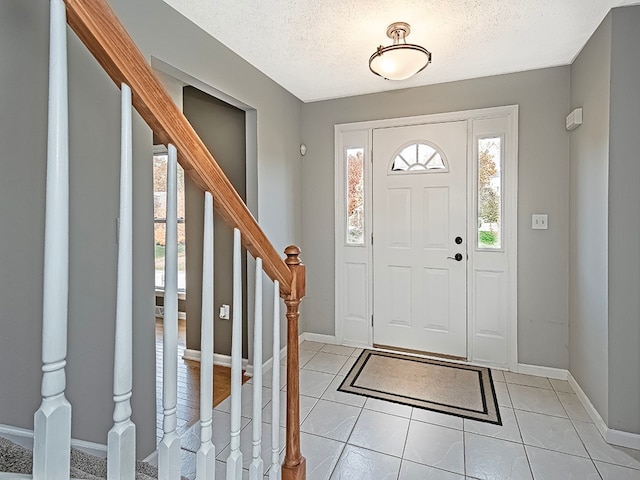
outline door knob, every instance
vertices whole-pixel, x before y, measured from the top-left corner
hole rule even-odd
[[[463,255],[460,253],[456,253],[454,257],[447,257],[448,259],[452,259],[458,261],[458,262],[462,260],[463,259]]]

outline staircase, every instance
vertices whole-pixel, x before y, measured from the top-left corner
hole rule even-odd
[[[50,55],[48,145],[47,161],[42,349],[42,402],[34,417],[34,446],[31,479],[69,479],[72,465],[71,432],[72,406],[65,397],[66,375],[69,263],[69,152],[67,58],[66,31],[67,23],[121,91],[121,157],[116,314],[113,395],[113,425],[107,436],[106,478],[111,479],[136,479],[136,426],[131,420],[133,328],[132,302],[133,280],[132,256],[133,232],[132,205],[132,107],[136,109],[158,140],[168,147],[165,301],[164,307],[163,434],[158,446],[158,478],[172,480],[180,479],[180,438],[176,430],[178,297],[177,286],[177,163],[181,165],[187,174],[205,193],[203,264],[203,292],[213,292],[213,214],[218,215],[234,230],[233,263],[233,292],[230,454],[226,460],[226,479],[240,480],[247,465],[250,480],[262,480],[267,473],[270,480],[303,480],[306,476],[305,460],[300,451],[298,336],[299,305],[305,294],[305,268],[299,259],[300,249],[292,245],[285,249],[285,259],[277,252],[210,153],[182,113],[175,105],[137,47],[105,0],[50,0]],[[253,423],[251,459],[244,459],[240,447],[242,363],[242,247],[256,259],[253,358]],[[212,415],[213,335],[214,299],[205,293],[202,300],[200,407],[201,444],[197,454],[197,479],[214,479],[216,452],[211,438],[215,426]],[[263,273],[274,283],[273,313],[272,436],[270,460],[265,466],[262,449],[262,339]],[[284,462],[279,464],[279,370],[281,299],[286,307],[287,343],[287,363],[286,448]],[[7,473],[0,473],[0,478],[17,478]]]

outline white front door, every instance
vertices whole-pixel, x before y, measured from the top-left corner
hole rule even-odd
[[[373,344],[467,358],[467,128],[467,121],[373,129],[373,315]]]

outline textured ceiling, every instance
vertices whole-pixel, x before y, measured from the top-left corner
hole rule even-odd
[[[640,3],[636,0],[272,0],[163,0],[300,99],[306,102],[466,79],[568,64],[572,61],[610,9],[617,6]],[[368,59],[378,45],[389,45],[391,41],[386,35],[386,26],[395,21],[409,22],[412,29],[407,42],[422,45],[433,53],[433,63],[415,77],[404,81],[392,82],[373,75],[368,68]]]

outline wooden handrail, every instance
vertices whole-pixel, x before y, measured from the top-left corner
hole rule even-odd
[[[144,57],[108,4],[106,0],[65,0],[68,24],[120,89],[123,83],[131,88],[133,105],[162,143],[175,145],[178,152],[178,161],[192,180],[203,190],[211,192],[215,200],[214,204],[217,212],[230,227],[240,229],[243,246],[256,258],[262,258],[264,272],[273,280],[280,283],[280,294],[287,307],[287,410],[286,453],[282,468],[282,480],[306,480],[306,461],[300,450],[298,327],[299,323],[299,305],[305,294],[305,268],[299,259],[300,249],[295,246],[286,247],[285,253],[287,257],[284,261],[272,245],[216,161],[183,114],[177,107],[146,61]]]
[[[290,295],[293,278],[291,271],[270,242],[214,158],[183,114],[177,107],[111,8],[105,0],[64,0],[67,8],[68,24],[119,88],[123,82],[131,88],[134,107],[158,137],[162,143],[175,145],[179,153],[178,161],[192,180],[201,188],[212,193],[215,199],[215,208],[229,226],[241,230],[243,245],[253,256],[262,258],[265,272],[271,279],[280,281],[281,295]]]

